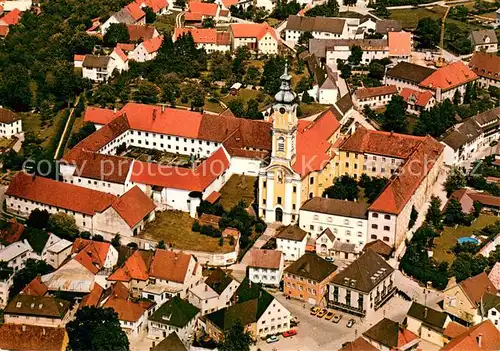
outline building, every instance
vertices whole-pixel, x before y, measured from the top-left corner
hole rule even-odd
[[[459,189],[452,193],[448,202],[445,206],[445,208],[447,207],[449,202],[453,199],[458,201],[461,205],[463,212],[467,214],[475,212],[474,203],[477,202],[482,205],[482,210],[488,210],[494,213],[500,213],[500,197],[491,195],[488,193],[483,192],[479,192],[469,189],[463,188]],[[481,251],[482,255],[489,256],[489,250],[486,255],[483,247]]]
[[[136,186],[132,188],[120,197],[84,187],[27,174],[19,171],[12,180],[6,192],[7,211],[14,213],[27,219],[34,209],[45,210],[51,214],[62,212],[73,216],[78,227],[82,231],[88,231],[93,234],[112,235],[119,233],[123,236],[133,236],[139,233],[147,222],[154,219],[155,206],[152,200]],[[74,194],[70,199],[67,194]]]
[[[284,266],[284,254],[280,251],[276,250],[252,249],[249,253],[250,257],[250,261],[248,264],[248,274],[249,280],[253,283],[266,285],[279,286],[282,278]]]
[[[487,320],[469,328],[457,336],[451,339],[449,343],[444,346],[440,351],[450,351],[473,350],[487,351],[488,350],[496,350],[500,349],[500,334],[491,321]]]
[[[328,307],[336,309],[351,314],[365,318],[370,318],[374,312],[383,306],[396,292],[396,287],[394,284],[394,269],[380,256],[371,250],[368,250],[337,274],[331,281],[329,285],[328,300]]]
[[[156,57],[161,46],[163,42],[163,36],[158,36],[141,42],[129,55],[131,59],[138,62],[144,62],[152,60]]]
[[[9,300],[9,290],[13,283],[14,270],[9,267],[7,267],[0,270],[0,308],[5,308]]]
[[[21,117],[9,110],[0,107],[0,137],[11,138],[14,136],[18,136],[23,135],[23,130]]]
[[[362,337],[358,337],[358,338],[351,342],[346,343],[342,348],[337,351],[361,351],[359,350],[366,351],[378,351],[379,349],[374,346],[367,341]]]
[[[479,305],[480,313],[483,321],[489,319],[496,327],[500,332],[500,296],[496,294],[487,292],[482,297]]]
[[[283,229],[275,236],[277,249],[283,252],[284,257],[285,261],[295,261],[304,255],[306,251],[306,246],[308,237],[307,232],[301,229],[296,225],[291,225],[293,226],[288,226]]]
[[[391,258],[393,252],[393,248],[378,238],[377,240],[371,241],[369,242],[363,247],[363,251],[371,250],[375,252],[387,260]]]
[[[307,232],[311,238],[319,240],[327,228],[330,230],[336,241],[355,244],[359,252],[367,241],[368,213],[366,204],[350,201],[318,197],[314,197],[305,203],[300,209],[300,227]],[[323,236],[322,240],[326,239]]]
[[[159,343],[155,344],[157,342],[153,341],[153,346],[150,351],[189,351],[184,344],[177,334],[178,333],[172,332],[174,333],[171,333]]]
[[[27,240],[25,240],[16,242],[5,247],[0,250],[0,261],[6,263],[7,267],[13,268],[14,273],[24,268],[27,260],[33,258],[37,258],[37,256],[30,245]]]
[[[444,333],[451,321],[450,317],[445,313],[420,304],[416,302],[413,302],[407,314],[406,321],[407,329],[424,340],[428,341],[441,347],[444,346]]]
[[[428,91],[422,91],[416,90],[409,88],[403,88],[399,93],[407,104],[407,111],[410,113],[419,115],[423,111],[427,111],[435,105],[436,101],[432,92]]]
[[[108,80],[112,75],[114,70],[116,69],[120,72],[123,70],[128,70],[128,65],[129,64],[125,65],[126,60],[126,56],[119,55],[114,51],[114,55],[107,56],[85,55],[82,65],[82,74],[83,78],[86,78],[96,82],[104,82]],[[120,58],[120,60],[116,60],[116,56]]]
[[[73,243],[65,239],[62,239],[51,233],[42,251],[41,257],[43,261],[55,268],[58,268],[70,254],[72,250]]]
[[[405,62],[400,62],[393,67],[387,70],[384,80],[384,84],[389,85],[395,85],[400,92],[404,88],[410,88],[415,90],[419,90],[419,84],[436,71],[435,69],[411,63]]]
[[[35,296],[45,296],[48,290],[48,287],[42,282],[41,278],[42,277],[38,275],[38,276],[34,278],[31,282],[26,285],[20,293],[21,294]]]
[[[390,52],[387,39],[318,39],[324,41],[325,41],[325,49],[326,63],[328,66],[335,67],[337,63],[337,60],[347,61],[351,54],[353,46],[359,46],[363,51],[361,60],[361,64],[368,64],[373,60],[380,60],[388,57]],[[319,40],[317,39],[310,39],[310,43],[313,40]],[[316,18],[314,17],[304,17],[307,18]]]
[[[219,268],[218,268],[208,276],[205,281],[189,289],[188,294],[188,301],[199,309],[202,316],[203,315],[208,314],[229,306],[231,302],[231,299],[240,284],[238,281],[233,278],[226,272]]]
[[[6,27],[8,28],[10,26],[17,25],[20,21],[22,15],[22,11],[20,9],[14,8],[7,13],[2,17],[0,19],[0,26],[2,27]],[[1,7],[5,6],[5,2],[4,1],[4,6]],[[8,1],[7,4],[9,3]]]
[[[49,327],[32,325],[2,324],[0,327],[0,349],[5,350],[10,350],[27,351],[31,350],[48,351],[64,351],[67,349],[69,341],[68,335],[64,327]]]
[[[365,332],[363,333],[363,337],[373,346],[382,351],[397,350],[417,350],[419,345],[419,337],[399,323],[386,318],[384,318]]]
[[[326,188],[332,184],[334,179],[333,175],[332,146],[340,136],[340,125],[333,109],[327,110],[311,122],[297,119],[297,105],[295,101],[296,95],[291,89],[291,77],[285,68],[285,73],[281,77],[281,89],[275,96],[276,103],[273,107],[273,115],[269,118],[273,121],[272,148],[271,160],[268,166],[262,167],[259,173],[259,206],[258,215],[268,223],[276,221],[288,225],[297,222],[300,208],[305,201],[315,196],[320,196]]]
[[[203,20],[211,18],[216,22],[229,22],[231,19],[231,14],[229,10],[222,8],[224,7],[220,4],[195,1],[190,1],[188,4],[188,11],[185,13],[184,18],[185,23],[190,25],[199,26],[203,24]]]
[[[301,300],[314,305],[326,305],[328,290],[328,284],[337,273],[337,266],[325,260],[314,253],[306,252],[305,254],[286,268],[284,276],[284,294],[293,298]]]
[[[500,291],[500,264],[498,261],[493,267],[488,276],[488,277],[498,291]]]
[[[278,54],[280,42],[280,38],[276,33],[275,29],[271,27],[266,23],[242,23],[230,24],[229,31],[231,43],[231,47],[233,51],[240,47],[248,47],[253,52],[265,55],[274,55]]]
[[[380,34],[384,36],[388,36],[388,33],[393,32],[401,32],[402,30],[402,25],[401,21],[385,19],[386,20],[376,20],[375,27],[375,33]]]
[[[285,32],[285,41],[294,46],[299,40],[302,34],[309,31],[315,39],[348,39],[350,38],[346,19],[329,17],[313,17],[292,15],[288,17],[287,24],[284,30]]]
[[[409,61],[413,47],[412,42],[412,34],[408,32],[398,31],[400,32],[391,31],[387,33],[389,49],[389,58],[394,62]]]
[[[373,109],[376,109],[380,107],[386,106],[392,98],[392,97],[397,95],[398,91],[395,85],[388,85],[384,86],[369,88],[358,88],[355,92],[353,96],[353,100],[354,106],[360,110],[363,110],[367,106]]]
[[[474,324],[480,321],[478,306],[483,295],[488,292],[493,293],[497,292],[496,288],[490,280],[485,272],[466,279],[457,284],[453,279],[449,282],[447,287],[442,294],[444,294],[443,309],[445,312],[458,318],[469,324]]]
[[[168,4],[170,3],[166,0],[135,0],[136,3],[142,8],[148,7],[153,10],[153,12],[157,15],[167,14],[168,10],[168,9],[173,7],[173,4]]]
[[[142,10],[140,5],[135,2],[131,2],[119,11],[111,15],[108,20],[101,25],[101,34],[104,36],[111,25],[121,23],[128,25],[132,24],[139,25],[146,25],[146,13]]]
[[[184,300],[176,296],[166,302],[151,315],[148,320],[148,337],[157,340],[163,339],[172,333],[176,333],[181,340],[186,343],[188,339],[193,337],[193,333],[197,319],[200,314],[200,310],[185,300]]]
[[[32,296],[19,294],[12,299],[4,309],[4,321],[6,323],[41,326],[48,327],[64,327],[70,316],[69,312],[70,308],[70,302],[53,297],[43,296]]]
[[[476,52],[481,51],[479,52],[495,53],[495,55],[498,50],[498,40],[496,35],[495,30],[491,29],[484,30],[472,31],[470,35],[470,39],[473,47],[473,51]]]
[[[189,34],[192,36],[197,48],[203,48],[209,54],[217,51],[220,52],[226,52],[231,50],[231,41],[229,33],[225,32],[217,31],[216,29],[206,28],[176,28],[173,37],[173,41],[177,40],[181,36]]]
[[[480,52],[475,52],[472,57],[469,63],[469,68],[480,77],[477,82],[483,87],[486,88],[493,86],[500,88],[500,57],[495,54],[491,54]]]
[[[254,339],[264,337],[270,334],[277,334],[289,330],[290,326],[291,314],[283,305],[270,294],[258,286],[258,284],[251,284],[247,278],[241,284],[235,294],[235,304],[231,306],[206,315],[206,325],[205,330],[208,335],[217,342],[221,342],[224,337],[224,332],[228,330],[239,320],[244,327],[251,334]]]
[[[440,139],[441,142],[444,146],[444,163],[447,165],[471,164],[475,161],[484,157],[484,151],[490,151],[492,154],[494,150],[489,145],[494,141],[498,141],[500,137],[500,106],[474,116],[461,123],[456,124],[447,130]]]

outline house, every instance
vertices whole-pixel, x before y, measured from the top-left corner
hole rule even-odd
[[[413,45],[412,44],[412,34],[408,32],[401,31],[397,32],[395,31],[391,31],[387,33],[389,52],[389,58],[394,62],[409,61],[411,54]]]
[[[229,31],[232,51],[236,51],[240,47],[248,47],[253,52],[265,55],[274,55],[278,54],[280,39],[275,30],[266,23],[241,23],[231,24],[229,27]]]
[[[110,58],[114,61],[112,61],[115,69],[119,71],[117,72],[128,71],[129,67],[128,62],[128,57],[122,49],[118,47],[115,47],[113,51],[110,55]]]
[[[288,226],[281,230],[276,236],[276,241],[277,249],[283,252],[284,257],[285,261],[295,261],[304,255],[306,251],[306,245],[308,237],[307,232],[301,229],[296,225],[291,225],[293,226]]]
[[[298,42],[302,34],[309,31],[315,39],[348,39],[350,38],[346,19],[329,17],[321,17],[323,16],[313,17],[293,15],[288,17],[286,26],[284,30],[285,34],[285,41],[293,46]]]
[[[226,52],[231,50],[231,41],[229,33],[225,32],[217,31],[216,29],[206,28],[176,28],[173,37],[174,42],[180,37],[189,33],[192,36],[197,48],[203,48],[209,54],[217,51],[222,52]]]
[[[328,307],[358,316],[369,318],[373,313],[384,305],[396,292],[396,287],[394,284],[394,269],[380,256],[371,250],[368,250],[333,277],[329,285],[328,294]]]
[[[497,292],[496,288],[490,280],[485,272],[480,274],[466,279],[457,284],[453,279],[449,280],[447,288],[443,292],[444,295],[443,308],[445,312],[458,318],[470,324],[474,324],[480,321],[480,318],[477,307],[480,302],[483,295],[488,292],[493,293]]]
[[[12,268],[15,272],[24,268],[27,260],[33,258],[37,258],[37,256],[30,245],[27,240],[26,240],[16,242],[5,247],[0,250],[0,261],[5,262],[8,267]]]
[[[10,350],[27,351],[31,350],[48,351],[63,351],[67,350],[69,339],[65,328],[61,327],[50,327],[31,325],[27,325],[9,324],[8,323],[0,325],[0,349],[5,350]]]
[[[132,188],[120,197],[84,187],[27,174],[19,171],[13,178],[6,192],[7,211],[11,211],[19,216],[27,218],[34,209],[45,210],[52,214],[62,212],[73,216],[79,229],[83,231],[89,231],[93,234],[97,234],[113,236],[118,232],[123,236],[133,236],[139,233],[144,227],[145,223],[154,219],[155,206],[151,199],[136,186]],[[73,194],[75,197],[68,198],[66,194]]]
[[[154,25],[148,24],[145,25],[127,24],[127,27],[129,35],[129,40],[136,43],[141,42],[155,38],[159,36],[159,32],[157,30]]]
[[[12,299],[4,309],[4,319],[5,323],[42,326],[47,327],[64,327],[69,318],[70,302],[58,298],[46,296],[35,296],[19,294]]]
[[[169,8],[174,7],[166,0],[135,0],[136,3],[143,9],[146,7],[150,8],[156,15],[160,15],[167,14]]]
[[[186,25],[193,25],[198,26],[202,24],[203,20],[208,19],[212,19],[216,22],[229,22],[231,18],[230,11],[222,8],[220,4],[204,2],[196,1],[190,1],[188,4],[188,11],[184,15],[184,21]]]
[[[136,2],[131,2],[119,11],[111,15],[108,20],[101,25],[101,32],[104,37],[111,24],[115,24],[122,23],[127,25],[131,24],[144,25],[146,24],[146,14]]]
[[[150,351],[189,351],[184,344],[177,334],[176,332],[172,332],[165,338],[159,343],[155,345],[155,341],[153,341],[153,346]]]
[[[388,33],[393,32],[401,32],[402,30],[402,25],[401,21],[395,20],[389,20],[385,19],[387,20],[376,20],[375,27],[375,33],[381,34],[388,37]]]
[[[475,73],[479,76],[478,82],[481,87],[488,88],[494,86],[500,89],[500,57],[493,53],[475,52],[472,57],[469,63],[469,68]]]
[[[481,52],[496,53],[498,50],[498,40],[496,35],[495,30],[491,29],[484,30],[472,31],[469,38],[470,38],[473,47],[473,51],[476,52],[480,51]]]
[[[372,250],[387,260],[391,257],[393,252],[393,248],[381,240],[379,239],[369,242],[364,246],[362,251]]]
[[[82,64],[82,74],[83,78],[87,78],[93,81],[99,82],[103,82],[108,80],[111,76],[114,68],[111,57],[107,56],[85,55],[85,58]]]
[[[428,341],[441,347],[444,346],[444,341],[443,336],[446,329],[451,321],[450,317],[445,313],[420,304],[416,302],[413,302],[407,314],[406,321],[407,329],[424,340]]]
[[[480,314],[483,321],[489,319],[496,327],[500,332],[500,296],[492,293],[486,292],[482,297],[479,306]]]
[[[269,335],[283,332],[290,329],[291,314],[283,305],[270,294],[264,290],[257,284],[251,284],[247,278],[241,284],[235,294],[235,304],[217,311],[210,314],[206,315],[206,325],[205,330],[208,335],[217,342],[221,342],[224,337],[224,333],[228,330],[239,320],[244,327],[252,336],[255,339]]]
[[[366,204],[350,201],[319,197],[315,197],[305,202],[300,209],[300,226],[303,230],[307,231],[310,237],[318,241],[325,232],[326,228],[330,230],[336,241],[355,244],[359,252],[367,241],[367,231],[368,221]],[[326,239],[323,235],[322,240]]]
[[[410,113],[419,115],[423,111],[427,111],[435,105],[436,101],[432,92],[428,91],[421,91],[409,88],[403,88],[399,93],[407,104],[407,111]]]
[[[22,13],[19,9],[15,8],[10,11],[0,18],[0,26],[5,27],[13,26],[18,24],[21,18],[22,14]]]
[[[498,291],[500,291],[500,264],[498,261],[493,267],[490,272],[488,276],[488,277]]]
[[[382,351],[387,351],[394,350],[398,351],[409,350],[417,350],[419,345],[419,337],[399,323],[386,318],[384,318],[361,335],[371,344],[371,345]]]
[[[13,283],[14,271],[12,268],[8,267],[2,267],[2,269],[0,269],[0,308],[5,308],[9,300],[9,290]]]
[[[284,294],[293,298],[317,305],[326,305],[326,296],[328,292],[328,284],[337,272],[337,266],[310,252],[306,253],[286,268],[284,276]]]
[[[337,351],[378,351],[379,349],[374,346],[367,341],[362,337],[358,337],[358,338],[351,342],[345,343],[343,347]]]
[[[359,46],[363,51],[361,59],[361,64],[368,64],[373,60],[380,60],[387,57],[389,54],[389,49],[387,40],[383,39],[310,39],[310,42],[319,40],[324,42],[325,48],[324,54],[326,58],[326,64],[331,67],[336,67],[337,63],[337,60],[347,61],[351,55],[353,46]],[[311,19],[315,17],[307,17]]]
[[[336,82],[338,79],[337,72],[332,72],[330,68],[326,67],[327,74],[323,83],[319,86],[317,99],[320,104],[325,104],[329,105],[334,104],[338,101],[339,94],[339,90]]]
[[[405,62],[399,62],[393,67],[387,70],[385,75],[384,82],[385,85],[395,85],[400,92],[403,88],[408,88],[416,90],[421,90],[419,88],[419,84],[436,71],[435,69],[411,63]]]
[[[148,337],[157,340],[163,339],[172,333],[176,333],[185,344],[190,337],[191,339],[196,323],[197,319],[200,314],[200,310],[185,300],[184,300],[177,296],[175,296],[166,302],[151,315],[148,319]]]
[[[29,283],[23,289],[20,293],[21,294],[35,296],[45,296],[48,290],[48,287],[42,282],[41,278],[42,277],[38,275]]]
[[[337,241],[337,239],[330,229],[326,228],[321,234],[319,234],[315,242],[315,251],[317,255],[322,256],[331,256],[331,252],[333,251],[334,246]]]
[[[7,109],[0,107],[0,137],[11,138],[14,136],[18,136],[23,135],[23,130],[21,117],[13,112]]]
[[[475,211],[474,206],[474,202],[478,202],[482,205],[482,209],[487,209],[495,213],[500,213],[500,196],[493,196],[487,193],[479,192],[473,190],[462,188],[452,193],[448,202],[453,199],[459,201],[461,205],[463,213],[472,213]],[[445,209],[447,205],[446,203]]]
[[[490,320],[487,320],[469,328],[465,331],[457,336],[451,339],[449,343],[444,346],[440,351],[457,351],[468,350],[491,351],[500,349],[500,334],[493,324]]]
[[[214,312],[230,305],[232,296],[233,296],[240,283],[229,275],[228,273],[219,268],[218,268],[208,276],[205,281],[189,289],[188,294],[188,301],[199,309],[202,315]]]
[[[84,61],[86,55],[82,55],[76,54],[74,56],[74,67],[77,68],[82,69],[83,65],[83,61]]]
[[[384,86],[369,88],[358,88],[355,92],[353,96],[353,100],[354,106],[360,110],[363,110],[367,106],[373,109],[376,109],[380,107],[386,106],[392,98],[394,96],[398,94],[397,86],[393,85],[388,85]]]
[[[138,62],[144,62],[152,60],[157,56],[158,52],[162,45],[163,41],[163,36],[159,36],[144,41],[137,46],[130,54],[130,59],[134,60]]]
[[[491,150],[490,145],[493,141],[497,141],[500,137],[500,106],[474,116],[461,123],[454,125],[446,131],[440,139],[441,142],[444,146],[444,163],[447,165],[471,164],[475,161],[484,157],[484,151]]]
[[[250,258],[248,265],[248,274],[249,280],[253,283],[266,285],[279,286],[282,278],[284,266],[284,255],[281,251],[277,250],[253,249],[249,252]]]
[[[55,235],[56,234],[51,233],[42,251],[41,257],[43,261],[55,268],[58,268],[70,254],[72,250],[73,243],[65,239],[62,239]]]

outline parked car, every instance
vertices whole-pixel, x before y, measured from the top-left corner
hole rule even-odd
[[[326,315],[326,314],[328,311],[327,309],[323,309],[319,312],[318,312],[316,316],[319,318],[321,318]]]
[[[332,262],[336,259],[332,258],[334,257],[329,256],[325,257],[325,260],[329,262]]]
[[[274,335],[270,336],[266,339],[267,344],[268,343],[273,343],[279,341],[278,337]]]
[[[353,328],[351,327],[355,324],[355,320],[354,319],[350,319],[347,324],[348,329],[349,328]]]
[[[310,311],[311,316],[312,315],[316,315],[321,309],[319,307],[315,306],[316,307],[312,307]]]
[[[297,326],[300,322],[296,316],[292,317],[292,318],[290,322],[290,326],[293,327]]]
[[[333,316],[333,322],[335,323],[339,323],[339,322],[342,318],[343,316],[339,314],[337,314]]]
[[[326,320],[331,320],[333,318],[334,314],[334,312],[330,311],[329,310],[325,317]]]
[[[297,334],[297,331],[295,329],[291,329],[291,330],[286,331],[282,333],[283,337],[289,337],[293,336]]]

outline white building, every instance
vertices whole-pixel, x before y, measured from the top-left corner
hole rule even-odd
[[[403,88],[398,95],[402,96],[404,100],[407,104],[407,112],[418,115],[423,111],[427,111],[431,109],[436,103],[433,93],[429,91],[423,91],[415,90],[408,88]]]
[[[217,31],[216,29],[206,28],[176,28],[173,37],[174,41],[183,35],[191,34],[195,43],[197,48],[203,48],[209,54],[217,51],[222,52],[226,52],[231,50],[231,41],[230,36],[228,32]]]
[[[290,44],[293,45],[297,44],[302,34],[309,31],[315,39],[345,39],[354,38],[355,33],[350,33],[348,24],[349,19],[326,17],[312,17],[291,15],[288,19],[286,27],[284,31],[285,33],[285,41]]]
[[[0,137],[10,138],[14,136],[19,136],[23,135],[22,121],[20,117],[16,114],[11,111],[4,108],[0,107]]]
[[[93,81],[102,82],[107,81],[111,77],[114,68],[111,57],[107,56],[84,55],[86,56],[82,64],[82,76]]]
[[[42,251],[41,259],[54,268],[58,268],[63,262],[71,253],[73,243],[65,239],[62,239],[55,235],[56,234],[51,233]]]
[[[354,106],[358,108],[358,110],[363,110],[367,106],[373,109],[385,106],[389,103],[393,96],[398,95],[398,90],[396,86],[392,85],[384,86],[369,88],[358,88],[355,92],[353,96],[353,100]]]
[[[325,50],[326,60],[327,65],[332,66],[337,64],[337,60],[347,61],[352,52],[352,48],[355,46],[359,46],[362,50],[361,64],[368,64],[373,60],[380,60],[389,56],[389,48],[388,41],[384,39],[335,39],[331,40],[328,40]]]
[[[286,261],[294,261],[298,259],[305,253],[307,241],[308,237],[307,232],[301,229],[297,225],[285,227],[276,237],[276,241],[277,249],[283,252],[285,262]]]
[[[22,240],[24,241],[19,241],[2,248],[0,251],[0,261],[6,262],[8,267],[12,268],[15,272],[24,268],[28,259],[33,258],[37,258],[37,256],[30,245],[27,240]]]
[[[239,286],[239,282],[231,277],[229,274],[218,268],[207,277],[205,281],[189,289],[188,294],[188,302],[200,309],[201,316],[202,315],[208,314],[229,306],[231,302],[232,297]]]
[[[279,286],[281,280],[283,275],[284,263],[284,256],[282,252],[278,250],[253,249],[249,252],[250,256],[250,261],[248,264],[249,269],[248,272],[248,276],[251,282],[266,285]]]
[[[263,23],[239,23],[230,25],[229,30],[231,41],[231,46],[233,51],[242,46],[248,47],[251,51],[265,55],[277,55],[280,43],[280,39],[275,30],[266,23]]]
[[[308,232],[311,238],[316,239],[328,228],[339,242],[355,244],[358,251],[368,242],[367,235],[368,222],[367,207],[365,204],[349,201],[319,197],[315,197],[305,202],[300,209],[300,226],[303,230]]]
[[[488,29],[486,30],[472,31],[469,37],[473,46],[473,51],[477,52],[478,51],[482,52],[495,53],[498,51],[498,40],[494,29]]]
[[[480,313],[483,321],[487,319],[491,320],[491,321],[496,327],[500,332],[500,296],[493,293],[487,292],[482,296],[481,301],[479,305]]]
[[[156,57],[161,46],[163,42],[163,36],[159,36],[147,40],[140,43],[129,55],[130,59],[139,62],[144,62],[152,60]]]
[[[2,269],[0,272],[0,308],[4,309],[9,300],[9,290],[13,283],[14,270],[10,268],[6,268],[8,269]]]
[[[101,32],[104,37],[111,24],[119,24],[117,23],[131,24],[146,25],[146,15],[139,5],[135,2],[132,2],[119,11],[110,16],[108,20],[101,25]]]

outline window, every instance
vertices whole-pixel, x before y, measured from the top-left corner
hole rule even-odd
[[[390,227],[388,226],[384,226],[384,230],[386,231],[390,231]]]
[[[314,220],[318,220],[319,218],[319,216],[318,215],[314,215],[313,218]]]
[[[377,239],[377,235],[373,234],[369,237],[373,240],[376,240]]]
[[[378,213],[372,213],[372,218],[378,218]]]
[[[285,150],[285,141],[284,137],[281,136],[278,138],[277,145],[278,152],[284,152]]]
[[[391,219],[390,215],[386,215],[388,214],[384,215],[384,219],[389,220]]]
[[[383,237],[383,241],[388,242],[390,241],[389,237],[385,236]]]
[[[281,197],[277,197],[277,202],[278,204],[282,204],[282,198]]]
[[[345,165],[346,168],[350,167],[349,166],[349,162],[346,162]]]
[[[349,225],[350,223],[348,219],[344,219],[344,225]]]
[[[267,184],[267,182],[265,181],[263,181],[263,188],[266,188]]]
[[[378,225],[376,224],[372,224],[371,227],[373,229],[378,229]]]
[[[295,186],[293,186],[293,193],[296,193],[297,191],[297,187]]]
[[[314,230],[314,225],[310,225],[309,228],[310,230]]]
[[[314,184],[314,179],[312,176],[310,179],[310,183],[311,185]]]

